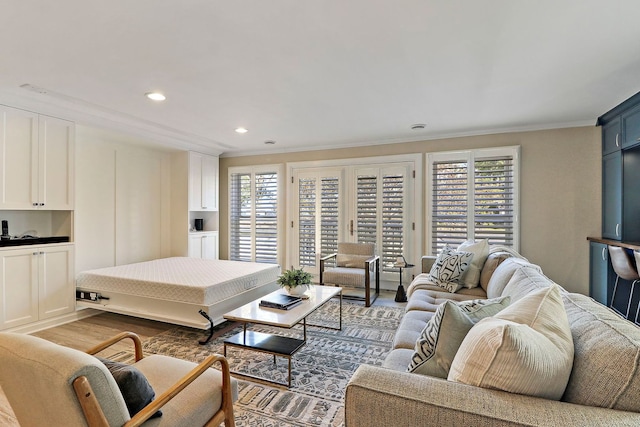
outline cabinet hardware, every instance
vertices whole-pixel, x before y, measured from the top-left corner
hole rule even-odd
[[[39,203],[39,206],[45,206],[45,203]]]
[[[602,260],[605,261],[606,261],[606,252],[607,248],[605,247],[603,247],[602,250]]]
[[[46,253],[42,251],[38,253],[40,254],[38,255],[43,255]]]
[[[33,252],[32,255],[37,256],[38,254],[38,252]]]
[[[39,203],[35,202],[31,204],[34,206],[38,206],[38,204]]]
[[[616,136],[616,147],[619,147],[620,146],[619,141],[619,133],[617,133]]]
[[[621,235],[619,233],[620,224],[618,223],[616,224],[615,235],[617,236]]]
[[[353,220],[351,220],[350,223],[350,235],[353,235]]]

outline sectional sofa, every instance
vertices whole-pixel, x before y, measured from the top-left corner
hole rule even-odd
[[[418,275],[407,290],[408,298],[406,312],[396,333],[392,349],[381,366],[361,365],[348,383],[345,398],[345,423],[347,427],[392,426],[522,426],[640,426],[640,328],[620,317],[611,310],[586,296],[568,292],[545,276],[540,268],[512,252],[492,251],[482,266],[478,287],[450,292],[430,283],[429,274],[433,258],[423,257],[423,274]],[[485,377],[478,379],[480,386],[451,379],[453,368],[460,370],[476,362],[466,357],[461,363],[456,353],[447,379],[406,371],[416,353],[416,344],[428,322],[445,301],[464,301],[505,297],[512,308],[542,294],[556,294],[562,311],[557,318],[558,324],[568,323],[568,342],[572,344],[567,378],[559,379],[562,384],[559,395],[553,384],[558,378],[543,379],[543,389],[538,391],[537,396],[505,391],[494,386],[481,384]],[[477,339],[483,339],[481,328],[495,320],[483,319],[471,327],[460,348],[460,353],[474,331]],[[504,373],[517,376],[516,381],[541,380],[527,377],[525,371]],[[545,380],[555,398],[543,397]],[[439,336],[444,340],[455,332],[442,329]],[[508,311],[508,307],[494,317]],[[497,375],[502,375],[498,364]]]

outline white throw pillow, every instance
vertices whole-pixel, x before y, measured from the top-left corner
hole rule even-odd
[[[454,293],[462,287],[460,280],[462,276],[467,269],[473,256],[471,252],[456,252],[446,244],[439,254],[429,273],[431,280],[438,286],[452,293]]]
[[[446,301],[440,305],[434,315],[426,325],[416,343],[415,350],[407,370],[409,372],[443,378],[447,378],[451,364],[461,344],[469,330],[480,320],[486,317],[494,315],[507,306],[510,300],[509,296],[484,301],[480,299],[460,302]]]
[[[462,277],[462,284],[467,288],[473,288],[479,285],[481,271],[488,257],[490,249],[487,238],[478,242],[468,241],[462,243],[457,249],[457,251],[470,252],[474,254],[470,265]]]
[[[534,291],[506,308],[493,317],[483,319],[473,326],[463,341],[452,363],[448,376],[448,380],[486,388],[556,400],[561,398],[567,385],[572,368],[574,350],[572,337],[559,286],[553,283],[550,287]]]

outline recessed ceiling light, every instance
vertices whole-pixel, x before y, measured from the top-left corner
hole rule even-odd
[[[426,124],[413,124],[415,125],[411,125],[411,129],[416,130],[420,129],[424,129],[426,126]]]
[[[272,145],[276,144],[276,141],[270,140],[266,140],[268,141],[264,141],[264,144],[268,145]]]
[[[158,92],[149,92],[144,95],[148,98],[155,101],[163,101],[167,98],[162,93]]]
[[[249,131],[245,128],[243,127],[239,127],[235,129],[235,132],[242,134],[246,133]]]

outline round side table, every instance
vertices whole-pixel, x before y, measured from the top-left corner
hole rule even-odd
[[[395,301],[398,302],[407,302],[407,298],[405,290],[403,286],[402,277],[402,272],[403,268],[408,269],[415,267],[415,265],[406,263],[399,264],[395,263],[393,267],[399,268],[399,285],[396,292]]]

